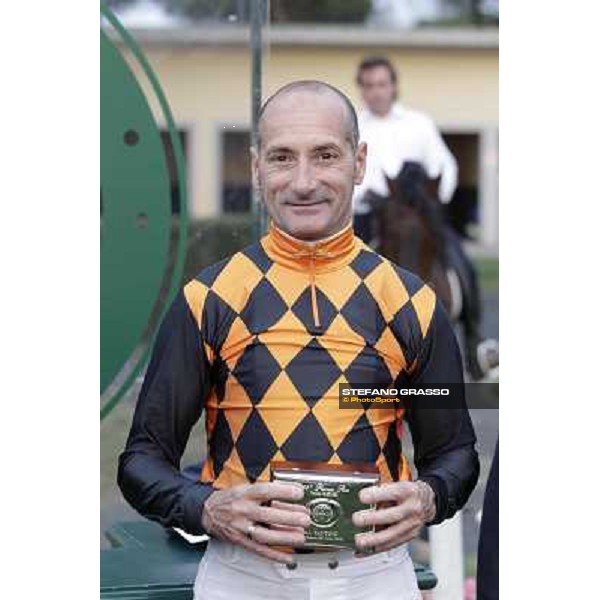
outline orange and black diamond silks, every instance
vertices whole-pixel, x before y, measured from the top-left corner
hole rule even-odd
[[[220,488],[244,482],[269,479],[269,463],[273,460],[308,460],[334,463],[360,461],[376,462],[385,481],[411,477],[408,465],[401,455],[396,428],[403,414],[397,410],[367,409],[339,410],[339,383],[349,383],[359,387],[391,387],[403,371],[411,372],[433,314],[436,299],[430,288],[370,250],[348,228],[334,238],[311,247],[274,228],[259,242],[204,271],[184,288],[185,296],[196,318],[215,377],[215,385],[206,401],[209,454],[200,478]]]
[[[331,238],[310,244],[294,239],[273,226],[264,238],[205,270],[185,286],[168,311],[159,330],[124,452],[120,455],[118,481],[125,498],[142,514],[167,526],[179,526],[191,533],[202,533],[201,510],[204,501],[216,489],[269,479],[269,462],[276,460],[308,460],[335,464],[360,461],[378,465],[383,482],[411,478],[410,467],[401,450],[400,436],[404,420],[409,424],[414,445],[414,462],[420,478],[431,485],[436,495],[436,523],[450,516],[465,503],[477,480],[479,469],[473,428],[466,405],[428,410],[417,403],[408,407],[339,409],[339,384],[375,388],[399,387],[410,383],[429,384],[462,383],[462,368],[459,349],[447,316],[431,289],[415,276],[383,258],[354,236],[350,226]],[[191,429],[205,410],[208,452],[199,480],[190,481],[178,471]]]

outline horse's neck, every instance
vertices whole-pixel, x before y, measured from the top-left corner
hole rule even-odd
[[[383,254],[401,266],[413,272],[436,289],[444,305],[449,306],[451,300],[445,271],[444,262],[438,251],[439,245],[432,227],[422,212],[415,209],[390,200],[381,214],[380,223],[380,230],[381,250]]]
[[[430,249],[430,237],[421,217],[415,210],[390,202],[390,207],[383,216],[382,223],[383,229],[381,238],[388,254],[395,261],[425,278],[430,270],[433,255]]]

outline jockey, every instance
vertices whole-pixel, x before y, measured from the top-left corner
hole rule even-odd
[[[399,174],[404,164],[410,162],[420,163],[430,179],[439,180],[437,195],[442,204],[449,204],[457,187],[458,175],[457,162],[443,140],[433,120],[423,113],[406,107],[397,100],[397,74],[391,62],[386,57],[371,57],[363,60],[358,67],[356,79],[366,106],[358,115],[361,140],[367,142],[369,158],[362,184],[356,186],[353,195],[353,214],[355,234],[366,243],[374,244],[374,228],[372,208],[368,201],[368,192],[385,197],[390,196],[386,178],[393,179]],[[495,348],[481,343],[479,332],[480,312],[480,295],[475,269],[463,249],[458,235],[450,225],[446,225],[443,229],[447,267],[455,273],[465,294],[471,299],[468,311],[469,326],[474,333],[470,338],[473,347],[466,351],[469,371],[477,380],[495,363]]]
[[[257,142],[252,151],[252,179],[271,218],[270,231],[254,243],[202,271],[184,286],[163,320],[137,404],[126,448],[120,455],[118,481],[125,498],[144,516],[193,534],[209,533],[210,541],[198,567],[194,598],[198,600],[228,598],[249,600],[322,598],[410,600],[421,597],[407,546],[424,525],[440,524],[463,507],[477,482],[479,467],[475,434],[464,397],[461,355],[449,318],[433,290],[414,275],[374,252],[352,233],[352,188],[362,180],[368,148],[359,142],[356,112],[344,94],[324,82],[300,81],[288,83],[263,104],[259,118]],[[353,511],[340,506],[358,529],[352,548],[306,548],[305,530],[312,525],[310,503],[297,504],[305,492],[299,484],[269,481],[273,461],[308,461],[324,468],[365,463],[379,472],[382,484],[362,489],[358,498],[364,509]],[[339,384],[372,388],[452,385],[458,392],[456,400],[432,403],[407,399],[403,406],[377,409],[363,406],[340,411]],[[191,430],[203,413],[208,455],[198,479],[192,482],[178,470]],[[405,424],[413,436],[416,479],[402,450],[401,435]]]
[[[445,204],[451,200],[457,185],[458,173],[457,162],[444,142],[433,120],[425,114],[406,107],[397,101],[397,77],[393,65],[385,58],[374,57],[363,60],[359,66],[356,80],[367,108],[358,114],[361,139],[367,143],[369,155],[365,176],[361,185],[356,186],[353,198],[354,228],[357,235],[367,243],[371,242],[373,229],[371,208],[365,200],[366,193],[370,191],[382,196],[388,195],[385,176],[394,178],[407,160],[422,164],[430,179],[440,179],[438,194],[441,201]]]

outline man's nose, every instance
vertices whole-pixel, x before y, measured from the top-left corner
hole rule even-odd
[[[316,180],[313,168],[308,160],[300,159],[294,171],[294,174],[291,186],[295,194],[299,196],[307,196],[313,193],[316,188]]]

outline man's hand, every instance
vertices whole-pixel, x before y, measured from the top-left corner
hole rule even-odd
[[[239,485],[212,493],[205,502],[202,515],[202,525],[210,535],[239,545],[264,557],[287,564],[295,562],[293,555],[276,550],[270,546],[302,546],[305,542],[304,530],[310,525],[308,510],[302,505],[291,504],[285,501],[300,500],[303,496],[303,486],[290,483],[274,482]]]
[[[359,497],[360,501],[366,504],[382,504],[386,507],[375,510],[365,510],[354,513],[352,518],[355,525],[362,528],[374,526],[382,529],[374,531],[355,535],[356,548],[360,551],[368,551],[372,549],[375,553],[389,550],[416,537],[421,527],[435,518],[435,495],[432,489],[427,483],[420,481],[412,482],[402,481],[374,486],[361,490]]]

